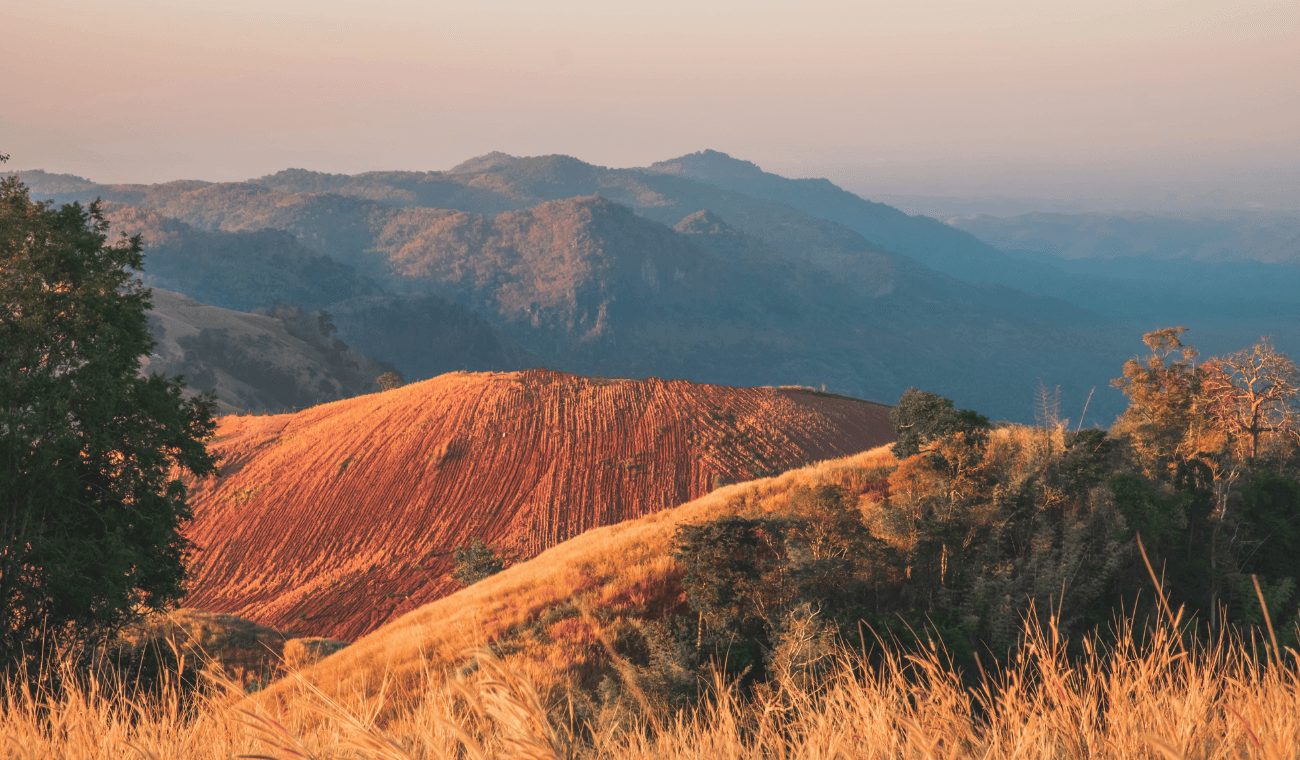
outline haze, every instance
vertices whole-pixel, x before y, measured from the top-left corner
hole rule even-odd
[[[1260,206],[1294,197],[1300,170],[1300,7],[1292,2],[1239,3],[1114,0],[1084,4],[926,0],[804,3],[746,2],[476,2],[238,0],[219,4],[154,0],[51,0],[0,7],[9,62],[0,100],[0,149],[13,155],[9,168],[67,172],[111,182],[247,179],[294,165],[337,173],[379,169],[442,169],[494,149],[518,155],[566,153],[600,165],[633,166],[705,148],[721,150],[790,175],[824,174],[854,189],[878,193],[1065,196],[1180,183],[1227,188]]]

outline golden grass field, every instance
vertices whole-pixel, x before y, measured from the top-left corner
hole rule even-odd
[[[894,657],[867,669],[854,653],[840,650],[815,690],[783,678],[756,700],[741,701],[727,684],[715,682],[700,707],[676,712],[636,705],[604,712],[596,722],[578,726],[567,723],[563,704],[546,704],[525,675],[486,655],[473,675],[447,684],[433,676],[422,685],[413,708],[381,726],[379,701],[349,703],[330,699],[299,676],[269,704],[218,695],[185,709],[173,689],[152,698],[131,698],[118,690],[91,684],[52,700],[10,684],[0,725],[6,756],[14,758],[425,758],[883,758],[1040,758],[1287,759],[1300,757],[1300,671],[1294,651],[1263,666],[1252,654],[1262,643],[1225,640],[1204,648],[1181,652],[1175,638],[1161,633],[1142,646],[1125,636],[1107,652],[1090,648],[1084,661],[1068,663],[1050,631],[1033,630],[1018,658],[1005,672],[989,674],[974,692],[964,687],[937,651],[906,659]]]
[[[23,758],[635,758],[1105,758],[1300,758],[1300,654],[1276,651],[1268,640],[1226,638],[1188,647],[1166,626],[1136,637],[1121,624],[1111,645],[1083,642],[1084,657],[1070,660],[1050,621],[1030,621],[1023,646],[1004,670],[979,674],[974,688],[950,667],[942,650],[869,659],[840,646],[807,649],[816,656],[784,671],[744,700],[731,684],[715,678],[697,705],[677,708],[640,689],[638,671],[610,654],[620,637],[680,601],[670,552],[677,526],[733,513],[780,512],[796,487],[835,482],[871,503],[871,489],[896,463],[884,448],[716,491],[683,506],[582,534],[512,568],[405,615],[322,661],[294,672],[254,695],[215,673],[216,689],[189,705],[173,685],[146,697],[114,684],[88,683],[51,697],[21,683],[6,685],[0,738],[6,757]],[[584,713],[575,709],[575,687],[602,673],[618,681],[620,696]]]

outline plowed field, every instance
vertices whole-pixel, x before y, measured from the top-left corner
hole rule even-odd
[[[806,463],[861,451],[893,440],[886,406],[794,389],[738,388],[659,380],[610,380],[534,370],[520,373],[453,373],[390,391],[318,406],[293,415],[223,418],[213,448],[223,459],[221,476],[191,486],[195,519],[186,533],[199,547],[187,606],[239,615],[294,635],[355,639],[401,614],[456,590],[450,575],[452,549],[476,536],[518,562],[591,528],[632,519],[695,499],[711,490],[717,480],[738,481],[775,473]]]

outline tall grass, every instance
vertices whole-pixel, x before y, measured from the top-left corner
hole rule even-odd
[[[949,665],[941,648],[906,655],[884,646],[871,657],[841,648],[833,652],[833,665],[811,686],[806,679],[782,678],[742,698],[735,686],[715,677],[695,707],[670,708],[637,698],[601,712],[597,721],[578,724],[563,697],[547,705],[527,677],[486,652],[473,653],[470,666],[448,682],[432,674],[411,708],[384,723],[378,721],[386,695],[347,702],[324,694],[303,678],[273,705],[254,705],[229,683],[187,707],[172,685],[148,697],[116,685],[83,680],[56,695],[34,691],[28,683],[9,683],[4,694],[0,736],[7,758],[228,758],[236,755],[281,758],[578,758],[916,758],[1178,758],[1283,760],[1300,757],[1300,659],[1293,650],[1278,655],[1267,641],[1227,637],[1188,645],[1167,627],[1139,634],[1123,625],[1104,648],[1089,638],[1080,657],[1066,659],[1065,644],[1050,625],[1029,627],[1022,646],[1005,668],[966,680]]]
[[[592,710],[589,695],[567,693],[575,663],[602,660],[619,628],[633,628],[639,607],[653,608],[672,574],[671,547],[676,526],[743,511],[770,515],[788,509],[796,488],[832,482],[860,495],[865,515],[873,508],[881,482],[896,464],[886,450],[877,450],[715,492],[691,504],[585,534],[405,617],[333,656],[250,697],[238,682],[213,675],[211,689],[197,700],[184,699],[175,680],[148,694],[117,682],[65,676],[68,687],[56,693],[11,680],[0,692],[0,753],[12,758],[382,758],[395,759],[584,758],[616,760],[695,758],[777,759],[894,758],[905,760],[1047,758],[1151,758],[1300,760],[1300,655],[1254,634],[1195,641],[1170,611],[1157,628],[1135,629],[1130,623],[1068,649],[1053,624],[1029,624],[1015,653],[999,671],[959,674],[939,647],[909,653],[883,644],[866,653],[829,645],[810,626],[803,652],[783,651],[773,680],[742,694],[736,685],[716,676],[689,707],[670,703],[615,657],[617,681]],[[1008,480],[1029,476],[1062,442],[1031,430],[994,431],[989,458]],[[548,624],[547,611],[568,604],[575,611]],[[483,641],[496,642],[497,650],[454,654]],[[554,635],[511,638],[511,631],[542,630]],[[609,620],[588,613],[604,609]]]

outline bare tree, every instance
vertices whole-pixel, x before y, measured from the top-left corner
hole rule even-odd
[[[1204,374],[1200,390],[1202,405],[1212,424],[1228,437],[1238,458],[1253,458],[1259,455],[1261,438],[1264,434],[1277,433],[1296,435],[1297,405],[1300,400],[1300,370],[1286,355],[1277,351],[1269,338],[1262,338],[1254,346],[1222,357],[1209,360],[1203,367]]]
[[[1035,393],[1035,415],[1037,423],[1044,428],[1055,429],[1063,427],[1068,421],[1062,422],[1060,415],[1060,408],[1061,390],[1059,385],[1050,390],[1043,382],[1040,376],[1037,381]]]

